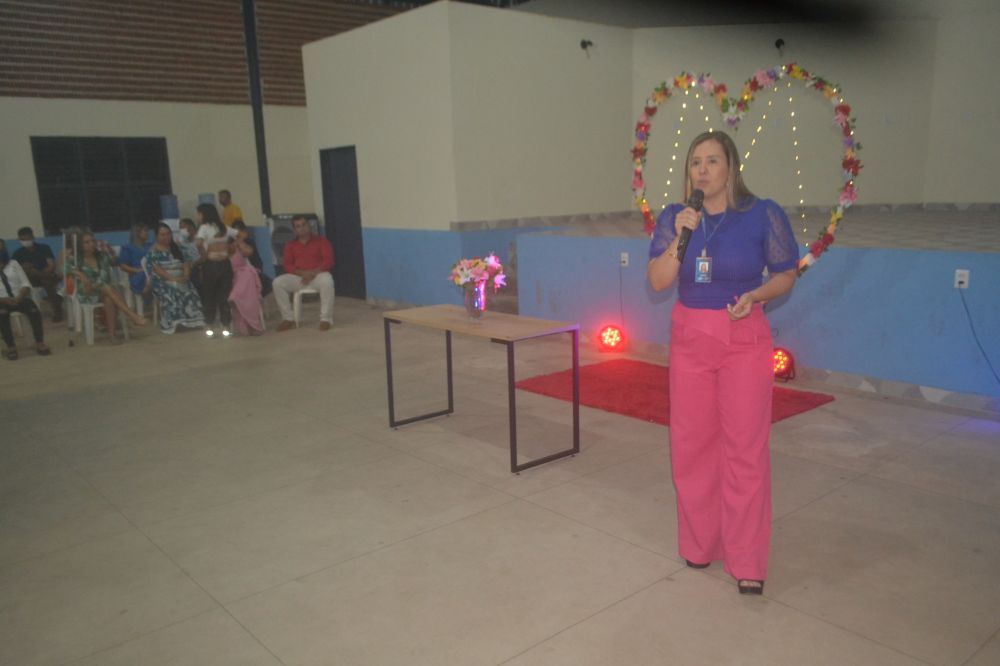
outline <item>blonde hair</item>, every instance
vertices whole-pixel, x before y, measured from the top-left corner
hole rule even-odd
[[[697,146],[711,140],[717,142],[724,152],[729,170],[727,182],[727,206],[741,211],[749,209],[755,196],[744,183],[740,168],[740,160],[738,150],[732,138],[724,132],[718,131],[708,131],[697,136],[690,145],[685,162],[684,193],[685,201],[689,198],[692,187],[690,177],[690,166],[693,153]]]

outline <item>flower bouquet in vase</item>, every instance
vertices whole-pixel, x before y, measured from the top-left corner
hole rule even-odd
[[[499,259],[495,254],[491,253],[484,258],[461,259],[452,266],[451,273],[448,279],[457,285],[463,288],[466,311],[471,318],[480,318],[487,307],[486,295],[488,286],[492,286],[494,292],[506,284],[502,265]]]

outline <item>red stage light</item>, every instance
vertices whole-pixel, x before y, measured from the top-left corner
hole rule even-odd
[[[608,325],[600,330],[597,337],[598,345],[599,350],[603,352],[622,351],[625,346],[625,338],[624,333],[621,328],[613,325]]]
[[[795,379],[795,374],[794,359],[792,355],[788,350],[781,348],[774,348],[773,355],[773,370],[775,378],[786,380]]]

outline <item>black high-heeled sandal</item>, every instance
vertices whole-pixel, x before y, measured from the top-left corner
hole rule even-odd
[[[762,595],[764,587],[764,581],[748,579],[740,579],[738,582],[738,589],[740,594],[745,594]]]
[[[704,569],[710,567],[710,562],[701,564],[686,560],[685,559],[685,561],[688,567],[695,569]]]

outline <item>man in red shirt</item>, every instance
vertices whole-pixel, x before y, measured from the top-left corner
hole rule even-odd
[[[297,238],[286,243],[283,253],[283,264],[285,272],[273,280],[273,290],[283,321],[277,328],[278,332],[289,330],[295,326],[291,300],[292,293],[304,288],[313,288],[319,290],[320,302],[320,331],[329,330],[332,324],[332,313],[334,301],[334,281],[329,271],[334,267],[333,247],[327,239],[313,234],[308,220],[304,217],[296,217],[291,221]]]

